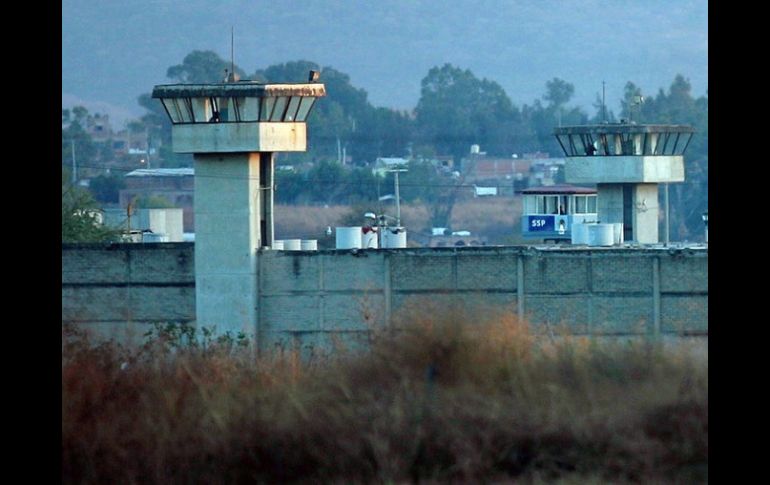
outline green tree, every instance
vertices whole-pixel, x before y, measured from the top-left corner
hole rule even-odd
[[[321,71],[321,80],[326,88],[327,96],[317,100],[312,113],[308,120],[309,142],[309,156],[313,158],[338,157],[338,148],[351,143],[351,138],[356,129],[356,125],[367,116],[371,105],[367,102],[367,92],[352,86],[348,75],[328,66],[322,68],[315,62],[300,60],[270,66],[255,72],[255,76],[272,83],[291,82],[307,82],[310,69]]]
[[[318,100],[312,116],[308,120],[308,126],[312,147],[318,156],[337,156],[342,147],[352,146],[352,139],[358,125],[368,114],[371,106],[367,100],[367,94],[364,90],[353,87],[348,75],[330,67],[325,67],[321,72],[321,80],[326,86],[327,96]]]
[[[290,62],[272,65],[264,69],[257,69],[251,79],[258,79],[262,82],[277,83],[303,83],[308,82],[308,75],[311,70],[321,71],[320,66],[315,62],[304,60]],[[320,80],[325,83],[325,78]]]
[[[595,111],[594,116],[588,121],[592,124],[600,124],[605,121],[609,123],[616,123],[616,118],[614,112],[608,107],[603,102],[601,94],[597,93],[595,100],[592,105]]]
[[[670,124],[684,124],[692,126],[696,131],[691,140],[684,155],[685,173],[685,182],[670,184],[670,219],[669,224],[672,240],[689,240],[702,239],[703,231],[702,212],[707,210],[708,202],[708,99],[706,95],[695,99],[692,95],[691,85],[685,77],[678,73],[667,90],[660,88],[655,96],[644,96],[644,101],[640,104],[636,104],[638,97],[643,95],[642,90],[632,82],[627,82],[621,102],[623,117],[630,118],[639,123]],[[664,191],[661,190],[660,207],[664,206]]]
[[[423,140],[435,145],[439,152],[451,154],[458,164],[472,144],[488,145],[495,139],[490,135],[499,124],[516,120],[518,113],[504,91],[496,82],[476,78],[470,70],[463,70],[448,63],[443,66],[431,68],[421,83],[421,97],[415,110],[417,127]],[[508,143],[498,144],[489,147],[490,154],[501,154],[511,151]]]
[[[562,107],[571,99],[574,94],[574,85],[558,78],[554,78],[551,80],[546,82],[546,88],[547,92],[542,98],[548,103],[548,107],[552,109],[557,109]]]
[[[369,203],[377,201],[377,187],[380,182],[377,176],[373,174],[371,170],[366,166],[361,168],[354,168],[348,172],[347,176],[346,191],[348,203]]]
[[[408,167],[408,171],[399,175],[400,194],[402,201],[417,204],[423,204],[429,212],[429,223],[431,227],[448,227],[452,212],[458,195],[464,188],[464,179],[440,174],[432,163],[425,161],[411,161]],[[393,173],[388,173],[382,185],[385,192],[390,192],[394,186],[394,177]]]
[[[307,185],[304,178],[301,174],[285,170],[275,170],[275,182],[276,186],[275,193],[275,198],[278,203],[289,204],[296,203],[297,199],[301,193],[307,189]]]
[[[119,200],[119,191],[125,187],[125,182],[122,176],[111,174],[102,174],[92,179],[90,183],[89,188],[96,200],[103,203],[117,203]]]
[[[558,78],[554,78],[546,83],[546,91],[542,98],[547,104],[543,105],[540,100],[535,100],[532,106],[524,106],[523,110],[525,121],[529,126],[534,135],[533,143],[528,146],[534,146],[534,150],[544,151],[552,155],[564,153],[553,135],[553,127],[584,124],[588,122],[588,117],[580,108],[567,106],[574,92],[574,88],[572,84]]]
[[[642,95],[642,90],[632,82],[628,81],[624,87],[624,92],[623,97],[621,100],[621,118],[627,119],[631,119],[637,122],[643,122],[647,113],[643,113],[637,102],[638,97]],[[648,106],[647,110],[649,113],[650,109]]]
[[[407,112],[378,107],[369,109],[356,125],[356,130],[353,136],[353,154],[356,160],[371,162],[375,161],[377,157],[400,157],[407,156],[409,147],[413,139],[414,123]]]
[[[101,242],[116,241],[120,239],[119,232],[101,225],[98,218],[99,209],[96,202],[87,190],[70,182],[70,175],[67,170],[62,170],[62,242]]]
[[[345,193],[348,187],[346,176],[343,166],[336,161],[322,160],[314,165],[312,169],[308,172],[308,178],[307,183],[311,196],[314,201],[330,204],[340,199]]]
[[[216,83],[224,81],[226,75],[225,70],[230,71],[231,67],[231,63],[223,59],[213,51],[205,51],[195,50],[188,54],[183,60],[181,64],[169,67],[167,71],[167,77],[179,83]],[[239,66],[235,65],[235,72],[237,76],[244,77],[245,73]]]
[[[138,100],[138,104],[147,110],[147,113],[143,115],[140,119],[150,138],[159,141],[154,145],[166,146],[171,144],[171,123],[161,103],[158,99],[151,98],[150,94],[145,93],[139,96]]]
[[[138,120],[142,125],[141,131],[146,131],[150,145],[156,149],[157,165],[163,167],[192,166],[192,156],[188,154],[174,154],[171,147],[171,123],[160,101],[152,98],[148,92],[139,96],[137,103],[148,111]],[[167,69],[167,77],[175,82],[184,83],[214,83],[223,82],[225,78],[225,70],[232,70],[231,63],[223,59],[213,51],[204,51],[196,50],[186,55],[181,64],[172,66]],[[235,73],[243,79],[245,72],[236,64]]]
[[[670,191],[671,218],[670,225],[672,237],[678,240],[703,239],[703,223],[700,216],[708,208],[708,98],[704,96],[695,99],[692,95],[690,82],[679,73],[672,82],[667,92],[660,88],[656,96],[645,100],[642,111],[643,119],[647,122],[667,124],[686,124],[692,126],[696,132],[690,142],[684,155],[686,180],[682,183],[671,184]]]
[[[81,106],[75,106],[71,112],[68,110],[62,110],[62,118],[69,120],[68,124],[62,128],[62,165],[72,168],[73,162],[73,156],[78,169],[79,179],[80,175],[90,170],[95,164],[98,149],[92,138],[85,129],[89,115],[87,109]]]

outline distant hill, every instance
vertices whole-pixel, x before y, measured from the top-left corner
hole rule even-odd
[[[707,0],[602,1],[598,0],[559,1],[453,0],[446,3],[426,0],[286,1],[137,0],[117,2],[90,0],[62,0],[62,94],[67,99],[111,104],[118,110],[142,113],[135,99],[156,84],[167,82],[166,68],[179,63],[192,49],[213,50],[224,58],[230,58],[230,27],[235,31],[235,62],[248,72],[284,61],[307,59],[349,74],[354,85],[365,89],[374,105],[408,109],[414,108],[420,94],[420,81],[431,67],[448,62],[499,82],[516,104],[529,103],[543,95],[545,82],[556,76],[575,84],[575,102],[592,112],[591,104],[601,92],[601,80],[607,81],[607,105],[615,111],[625,82],[631,80],[651,94],[669,86],[677,72],[690,79],[695,97],[706,93],[708,61]]]

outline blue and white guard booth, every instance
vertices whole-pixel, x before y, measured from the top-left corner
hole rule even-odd
[[[572,237],[573,224],[597,222],[597,189],[570,185],[553,185],[528,188],[522,191],[523,199],[522,234],[524,238],[558,242],[569,242]]]

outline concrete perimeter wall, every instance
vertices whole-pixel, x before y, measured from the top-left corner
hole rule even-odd
[[[424,309],[428,304],[448,307],[459,304],[471,313],[494,307],[513,312],[535,324],[564,325],[572,332],[611,335],[700,335],[708,333],[708,252],[704,249],[541,249],[518,247],[456,248],[341,251],[260,251],[258,259],[257,329],[242,329],[258,338],[260,348],[327,348],[337,340],[352,342],[365,338],[371,326],[396,325],[401,309]],[[105,335],[118,336],[154,321],[194,322],[195,314],[193,243],[152,244],[68,245],[62,248],[62,322],[78,322]]]
[[[143,334],[152,322],[168,322],[187,323],[195,321],[194,243],[152,243],[128,244],[65,244],[62,248],[62,323],[78,323],[96,336],[141,342]]]

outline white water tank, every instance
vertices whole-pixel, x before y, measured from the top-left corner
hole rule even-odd
[[[352,227],[336,227],[336,249],[353,249],[355,248],[360,249],[362,245],[362,226],[356,226]]]
[[[366,233],[362,233],[362,248],[367,249],[378,249],[378,233],[374,231],[371,231]]]
[[[163,233],[146,232],[142,234],[142,242],[148,243],[157,242],[169,242],[169,236]]]
[[[576,245],[583,245],[587,244],[587,223],[573,223],[571,229],[571,244]]]
[[[384,228],[382,235],[382,248],[407,248],[407,237],[405,228],[401,227],[399,228]]]
[[[613,223],[614,237],[614,245],[622,245],[624,242],[624,236],[623,223]]]
[[[272,249],[275,250],[283,250],[284,248],[284,240],[274,240],[273,242]]]
[[[587,244],[590,246],[612,246],[614,242],[614,229],[613,224],[599,223],[594,224],[587,225]]]
[[[302,240],[301,243],[301,249],[303,250],[307,250],[314,251],[318,249],[317,246],[317,240],[313,239],[314,240]]]
[[[301,250],[301,240],[299,239],[288,239],[284,240],[284,250],[289,250],[296,251]]]

